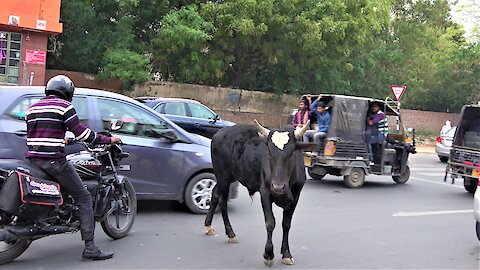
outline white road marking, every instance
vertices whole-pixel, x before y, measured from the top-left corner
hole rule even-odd
[[[420,173],[419,174],[432,177],[442,177],[442,180],[443,178],[445,174],[446,173],[439,173],[441,172],[433,173],[422,173],[424,172]]]
[[[416,212],[399,212],[392,215],[394,217],[405,217],[424,216],[437,215],[454,214],[458,214],[473,213],[473,209],[469,209],[465,210],[456,210],[436,211]]]
[[[462,188],[463,190],[463,181],[456,181],[456,183],[462,182],[462,185],[451,184],[451,179],[448,179],[447,177],[447,182],[443,182],[443,178],[441,182],[429,180],[424,179],[416,177],[410,177],[410,179],[415,179],[413,180],[419,181],[436,184],[445,186],[449,187]]]
[[[445,172],[445,168],[434,168],[422,167],[420,168],[412,168],[411,170],[412,172],[427,171],[441,171]]]

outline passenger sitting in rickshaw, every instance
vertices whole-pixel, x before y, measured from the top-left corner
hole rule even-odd
[[[373,151],[372,144],[376,144],[381,143],[386,140],[388,133],[388,122],[384,112],[380,111],[380,105],[376,102],[371,102],[370,105],[370,109],[367,118],[367,126],[365,134],[365,139],[367,144],[369,157],[370,161],[373,161]]]
[[[314,143],[318,144],[326,137],[330,123],[330,118],[331,120],[330,114],[326,109],[326,104],[320,100],[322,96],[320,94],[317,99],[313,103],[310,96],[306,97],[310,104],[310,109],[317,115],[318,130],[308,130],[304,133],[303,138],[303,142],[310,142],[312,138]]]
[[[310,104],[308,100],[304,98],[302,98],[299,102],[298,110],[295,114],[292,119],[292,124],[295,128],[300,127],[302,127],[307,123],[311,116],[312,112],[309,108],[309,104]]]

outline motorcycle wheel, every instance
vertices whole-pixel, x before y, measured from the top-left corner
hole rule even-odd
[[[135,191],[133,186],[128,179],[125,178],[124,183],[121,188],[117,188],[112,199],[111,204],[103,221],[101,221],[101,225],[104,232],[110,237],[114,239],[119,239],[125,237],[129,232],[133,226],[137,210],[137,203]]]
[[[22,254],[28,248],[32,241],[31,240],[23,239],[17,239],[19,240],[8,242],[4,241],[0,242],[0,265],[8,263],[14,260]]]

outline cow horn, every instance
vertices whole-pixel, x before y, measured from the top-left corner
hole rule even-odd
[[[294,134],[295,136],[298,140],[302,138],[303,136],[303,135],[310,125],[310,120],[308,120],[306,124],[301,128],[295,130]]]
[[[260,125],[256,119],[254,119],[254,121],[258,130],[260,136],[261,135],[265,137],[267,137],[269,135],[270,131],[271,130],[267,129]]]

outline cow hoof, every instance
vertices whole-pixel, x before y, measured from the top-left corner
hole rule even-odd
[[[209,236],[215,235],[215,231],[212,226],[205,226],[205,234]]]
[[[232,238],[230,238],[228,239],[228,243],[233,244],[239,243],[239,241],[237,237],[236,236]]]
[[[286,265],[294,265],[294,261],[293,258],[282,258],[282,263]]]
[[[267,266],[272,266],[273,264],[273,259],[268,260],[264,258],[264,264]]]

